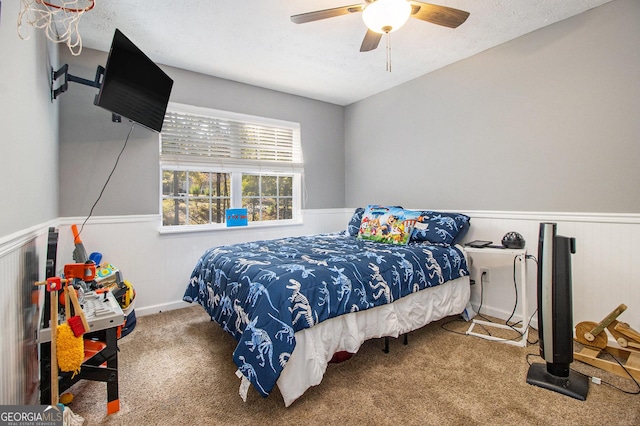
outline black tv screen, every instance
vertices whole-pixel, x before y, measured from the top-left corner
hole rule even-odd
[[[165,73],[120,31],[116,29],[105,68],[103,80],[95,104],[110,111],[115,114],[123,116],[152,130],[160,132],[162,127],[167,106],[173,83],[172,79]]]

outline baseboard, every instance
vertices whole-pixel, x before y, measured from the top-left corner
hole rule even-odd
[[[139,317],[158,313],[173,310],[194,306],[194,304],[181,301],[176,301],[172,302],[153,305],[140,308],[135,308],[136,313],[136,317]]]

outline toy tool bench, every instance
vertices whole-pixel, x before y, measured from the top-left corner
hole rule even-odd
[[[125,321],[123,311],[113,294],[109,290],[99,293],[92,291],[84,293],[81,310],[85,318],[88,328],[82,336],[84,344],[84,358],[77,372],[58,371],[58,362],[56,358],[56,337],[52,338],[52,329],[58,329],[57,298],[58,300],[56,281],[70,281],[54,277],[57,245],[57,233],[52,227],[49,231],[46,272],[47,278],[47,291],[51,292],[51,297],[45,297],[37,339],[40,349],[40,367],[41,371],[40,392],[40,404],[48,404],[52,401],[57,401],[60,394],[82,379],[107,383],[107,413],[111,414],[119,411],[118,379],[118,329]],[[84,271],[92,279],[95,274],[95,266],[78,264],[85,267]],[[65,276],[70,270],[75,264],[65,265]],[[71,309],[68,304],[65,309]]]

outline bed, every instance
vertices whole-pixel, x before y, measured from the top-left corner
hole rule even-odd
[[[245,399],[249,383],[266,398],[277,384],[287,407],[310,387],[319,384],[330,360],[338,352],[356,353],[365,340],[380,337],[397,337],[446,316],[462,313],[469,300],[469,272],[462,248],[457,244],[468,228],[469,218],[461,214],[409,210],[374,205],[356,209],[346,231],[259,241],[210,248],[198,259],[183,297],[185,301],[199,303],[216,322],[238,342],[233,357],[241,381],[241,393]]]

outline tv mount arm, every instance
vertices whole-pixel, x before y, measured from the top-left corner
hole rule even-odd
[[[101,79],[105,72],[105,68],[101,66],[97,67],[95,78],[93,81],[72,75],[68,73],[68,64],[65,64],[56,71],[51,68],[51,96],[52,100],[57,98],[62,93],[68,90],[68,83],[69,81],[97,88],[100,88],[102,84]],[[64,81],[62,85],[56,89],[53,88],[54,82],[62,76],[64,76]]]
[[[73,82],[96,88],[101,88],[102,84],[101,80],[105,72],[105,68],[102,66],[97,66],[95,78],[93,81],[72,75],[68,73],[68,64],[65,64],[55,71],[51,67],[51,100],[57,99],[58,96],[68,90],[68,82]],[[53,88],[54,82],[62,76],[64,76],[64,81],[62,85],[55,89]],[[112,121],[119,123],[123,120],[118,114],[112,113]]]

